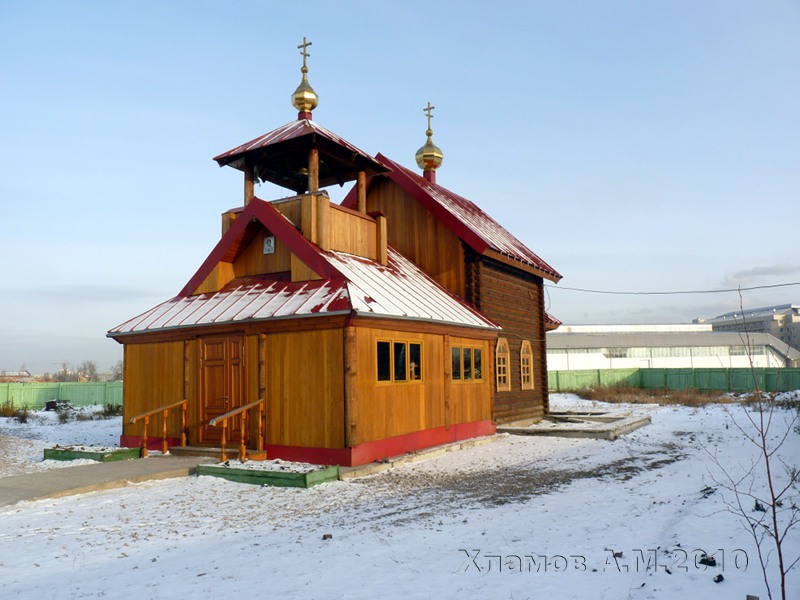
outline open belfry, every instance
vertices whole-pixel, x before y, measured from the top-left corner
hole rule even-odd
[[[309,43],[305,39],[299,47],[303,60],[301,83],[291,97],[298,119],[213,158],[244,173],[244,202],[222,214],[222,238],[176,296],[111,330],[108,335],[124,345],[124,424],[120,444],[153,448],[239,446],[241,455],[351,466],[427,447],[494,433],[497,423],[539,420],[548,410],[545,331],[560,324],[544,312],[544,280],[557,282],[562,276],[473,203],[436,183],[436,171],[443,163],[443,152],[433,143],[432,106],[427,103],[427,140],[415,155],[420,174],[378,153],[374,157],[316,123],[311,116],[319,100],[308,80]],[[255,197],[255,183],[270,182],[292,191],[293,196],[270,201]],[[335,184],[352,186],[341,205],[331,202],[325,188]]]

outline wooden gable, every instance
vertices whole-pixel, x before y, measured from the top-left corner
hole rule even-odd
[[[386,219],[380,216],[375,218],[348,208],[331,204],[326,193],[321,192],[270,203],[255,198],[247,207],[223,213],[223,237],[201,267],[180,293],[185,296],[219,291],[236,278],[289,272],[292,282],[329,278],[338,274],[319,256],[319,251],[339,251],[387,264]],[[274,237],[274,251],[268,254],[264,250],[266,237]]]
[[[464,250],[458,236],[449,229],[444,223],[404,190],[387,178],[375,178],[367,193],[367,211],[373,213],[382,213],[387,215],[387,236],[389,244],[417,265],[427,274],[452,293],[462,298],[465,298],[465,265]]]

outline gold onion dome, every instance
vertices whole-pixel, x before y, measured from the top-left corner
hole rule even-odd
[[[310,113],[318,105],[319,99],[317,94],[310,85],[307,77],[308,69],[306,63],[306,58],[311,55],[305,49],[313,43],[307,42],[305,36],[303,43],[297,47],[302,50],[301,54],[303,57],[303,65],[301,69],[302,75],[302,81],[292,95],[292,105],[301,113]]]
[[[423,171],[434,170],[438,168],[442,164],[443,158],[443,153],[432,141],[432,130],[428,129],[426,133],[428,137],[426,142],[417,152],[415,157],[418,165]]]
[[[435,108],[431,106],[429,101],[427,108],[422,110],[427,113],[428,118],[427,141],[417,152],[415,157],[419,168],[425,171],[432,171],[438,169],[443,160],[443,152],[433,143],[432,138],[433,132],[431,128],[430,120],[432,117],[431,111]]]

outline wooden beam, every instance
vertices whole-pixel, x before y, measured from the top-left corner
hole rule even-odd
[[[377,228],[376,234],[377,255],[377,259],[380,264],[384,266],[388,266],[388,252],[387,248],[388,242],[387,235],[388,237],[387,228],[387,218],[382,215],[376,216]]]
[[[303,236],[310,242],[316,244],[318,240],[318,220],[317,215],[318,205],[315,196],[306,193],[301,199],[301,221],[300,226]]]
[[[450,335],[446,334],[443,337],[443,348],[444,354],[443,358],[444,372],[444,396],[443,400],[444,406],[444,412],[445,430],[449,431],[451,423],[452,368],[452,363],[451,342]]]
[[[309,155],[309,160],[308,191],[312,193],[319,191],[319,150],[316,148],[311,148]]]
[[[330,201],[325,193],[321,193],[316,196],[317,232],[317,244],[321,250],[330,250],[331,230],[331,214]]]
[[[247,206],[254,197],[254,171],[252,166],[245,166],[244,173],[244,205]]]
[[[225,234],[232,225],[239,213],[235,211],[229,211],[222,214],[222,235],[224,236]]]
[[[356,330],[354,326],[345,326],[344,331],[344,406],[344,447],[353,447],[359,443],[356,417],[357,413],[357,345]]]
[[[357,210],[362,213],[366,213],[366,173],[362,170],[358,172],[357,183]]]

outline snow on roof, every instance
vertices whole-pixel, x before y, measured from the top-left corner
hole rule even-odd
[[[741,310],[729,312],[715,317],[703,320],[707,323],[716,323],[728,321],[733,321],[742,322],[747,319],[756,319],[775,318],[782,317],[787,314],[800,314],[800,306],[793,304],[778,305]]]
[[[235,279],[218,292],[187,296],[177,296],[128,321],[109,331],[110,338],[121,335],[218,324],[339,314],[354,312],[360,316],[410,319],[477,328],[500,330],[499,326],[440,286],[399,253],[389,248],[389,265],[385,267],[375,261],[340,252],[319,252],[344,277],[293,283],[283,274]]]
[[[411,170],[378,153],[376,158],[382,164],[392,170],[386,175],[422,203],[460,237],[479,253],[488,248],[535,268],[555,282],[563,277],[553,268],[471,201],[437,184],[433,183]]]
[[[331,262],[349,281],[348,287],[353,310],[360,314],[398,318],[420,319],[480,328],[501,329],[498,325],[442,287],[396,250],[388,248],[389,265],[385,268],[372,260],[340,252],[329,252]]]

